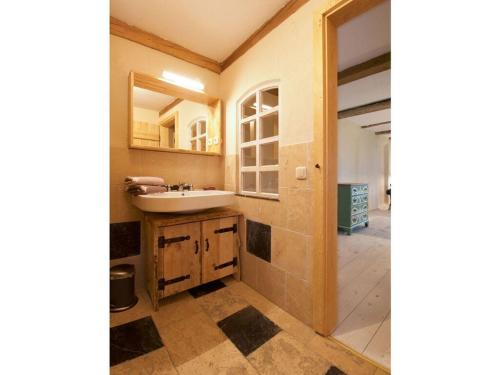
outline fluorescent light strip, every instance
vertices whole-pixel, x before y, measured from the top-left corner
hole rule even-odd
[[[183,87],[194,91],[203,92],[204,88],[204,84],[197,80],[192,79],[176,74],[176,73],[164,71],[162,74],[162,76],[166,81],[175,85]]]

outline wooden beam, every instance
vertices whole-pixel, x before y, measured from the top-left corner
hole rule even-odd
[[[391,56],[390,52],[381,55],[360,64],[353,66],[342,71],[338,73],[338,85],[340,86],[348,83],[365,77],[371,75],[390,69],[391,65]]]
[[[217,73],[221,73],[221,67],[219,63],[214,60],[185,48],[177,44],[164,39],[154,34],[145,31],[139,28],[130,25],[120,20],[110,16],[110,34],[121,37],[159,51]]]
[[[338,119],[341,119],[355,116],[373,112],[379,111],[390,108],[391,98],[379,101],[343,110],[338,112]]]
[[[361,126],[361,128],[367,128],[383,125],[392,123],[390,122],[392,121],[387,121],[385,122],[376,123],[372,124],[366,125]]]
[[[221,63],[222,72],[223,71],[249,50],[253,46],[293,14],[301,7],[310,0],[291,0],[247,39],[228,57]]]
[[[376,135],[391,134],[391,130],[387,130],[383,131],[375,132]]]
[[[176,98],[173,102],[164,107],[163,109],[159,111],[159,116],[163,116],[162,115],[170,110],[178,104],[184,100],[180,98]]]

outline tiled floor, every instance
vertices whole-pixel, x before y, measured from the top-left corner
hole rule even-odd
[[[338,293],[339,297],[338,312],[338,325],[332,336],[341,342],[385,367],[390,369],[390,290],[391,286],[390,249],[391,220],[389,211],[374,210],[369,212],[370,223],[368,228],[363,227],[354,231],[351,236],[339,233],[338,240],[339,246],[338,269]]]
[[[134,321],[140,321],[124,327],[128,329],[145,326],[144,334],[150,338],[155,336],[146,317],[150,317],[161,339],[162,346],[150,351],[149,340],[137,337],[137,330],[133,330],[136,342],[147,342],[138,349],[126,345],[128,340],[122,339],[123,343],[117,342],[116,335],[113,344],[121,352],[131,349],[135,352],[130,360],[116,355],[110,374],[165,374],[169,375],[206,374],[319,374],[382,375],[387,373],[373,364],[356,355],[342,345],[315,334],[313,330],[282,310],[245,284],[229,277],[223,280],[224,285],[211,285],[203,291],[184,292],[163,301],[158,312],[154,312],[147,294],[143,292],[139,293],[139,302],[134,308],[123,312],[111,314],[111,325],[113,332],[124,332],[122,325]]]

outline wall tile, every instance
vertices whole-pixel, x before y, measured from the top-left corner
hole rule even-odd
[[[257,273],[258,275],[257,266],[257,258],[251,254],[243,250],[240,252],[241,266],[241,277],[242,281],[250,286],[255,289],[257,288]]]
[[[257,258],[257,281],[256,290],[276,304],[281,307],[285,306],[285,272],[269,263],[268,263]]]
[[[312,190],[308,189],[300,189],[290,188],[288,192],[287,224],[288,229],[297,232],[305,234],[312,234],[313,220],[312,210],[313,202],[313,197]]]
[[[141,222],[139,221],[115,223],[110,224],[110,258],[115,259],[127,257],[140,254],[141,244]]]
[[[286,295],[285,310],[287,311],[301,321],[308,325],[312,325],[312,300],[311,285],[304,280],[299,279],[290,274],[286,274]]]
[[[257,222],[251,220],[247,220],[246,224],[246,247],[247,251],[268,262],[272,261],[271,260],[271,227],[267,225]]]
[[[130,175],[135,176],[142,175],[142,151],[133,149],[114,147],[110,147],[110,185],[116,185],[123,184],[125,177]]]

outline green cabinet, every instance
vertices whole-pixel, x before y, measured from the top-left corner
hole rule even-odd
[[[342,183],[338,185],[338,228],[346,231],[350,235],[353,228],[363,225],[366,227],[368,226],[368,184],[362,183]]]

